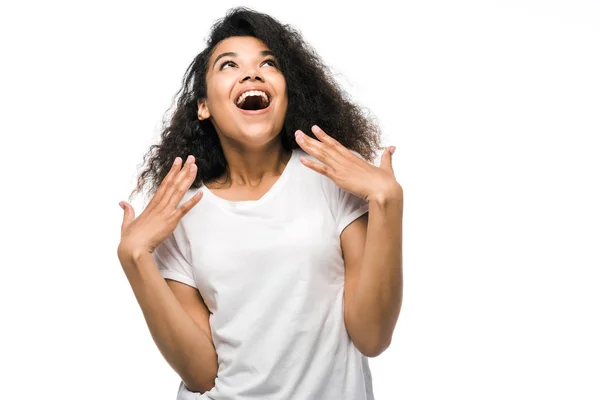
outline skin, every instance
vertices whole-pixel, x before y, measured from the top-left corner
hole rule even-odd
[[[284,149],[279,136],[283,126],[288,103],[287,89],[285,78],[277,66],[277,61],[273,56],[260,53],[269,50],[264,43],[253,37],[230,37],[219,43],[210,58],[206,77],[207,83],[207,97],[198,101],[198,118],[202,120],[210,119],[216,130],[229,165],[230,175],[228,188],[246,193],[265,192],[281,174],[292,154]],[[272,95],[270,109],[267,113],[249,116],[242,113],[234,103],[241,90],[254,86],[263,87]],[[217,189],[218,185],[206,185],[211,189]],[[228,52],[236,53],[236,55],[221,56]]]

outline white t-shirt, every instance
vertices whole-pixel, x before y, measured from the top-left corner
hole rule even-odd
[[[299,149],[295,149],[281,176],[263,197],[255,201],[228,201],[215,195],[204,186],[188,191],[179,204],[185,203],[198,189],[204,192],[203,199],[183,217],[173,233],[154,250],[153,256],[163,277],[181,282],[198,289],[210,313],[211,332],[218,357],[218,373],[214,388],[203,394],[190,392],[181,381],[177,400],[205,399],[216,400],[370,400],[374,399],[368,358],[358,351],[348,335],[343,318],[343,305],[345,270],[339,235],[347,225],[368,211],[368,202],[340,188],[329,178],[303,165],[299,159],[300,155],[319,162],[316,158]]]

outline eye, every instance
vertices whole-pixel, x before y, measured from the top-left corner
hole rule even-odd
[[[236,64],[232,61],[231,60],[223,62],[220,66],[220,70],[221,70],[227,65],[231,65],[236,66]]]
[[[266,60],[262,63],[265,64],[270,63],[273,67],[278,68],[278,63],[273,59],[269,59],[267,60]]]

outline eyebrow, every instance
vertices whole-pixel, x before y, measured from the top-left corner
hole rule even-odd
[[[234,52],[228,52],[218,55],[213,64],[213,69],[214,67],[220,58],[228,56],[235,57],[239,56],[238,55],[238,54]],[[274,54],[272,51],[268,50],[264,50],[260,52],[261,57],[262,56],[265,56],[270,55],[274,56]]]

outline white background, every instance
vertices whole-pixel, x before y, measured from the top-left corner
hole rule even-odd
[[[180,381],[156,348],[116,254],[123,212],[118,205],[132,191],[143,153],[157,137],[161,118],[170,105],[188,63],[203,49],[211,24],[234,5],[249,5],[297,27],[336,73],[341,84],[379,119],[386,145],[397,145],[393,168],[405,194],[404,225],[404,303],[391,348],[371,361],[376,400],[459,399],[600,399],[600,373],[600,254],[600,4],[595,1],[465,1],[424,0],[408,2],[276,2],[182,1],[24,2],[0,7],[2,141],[0,145],[2,234],[1,261],[0,398],[93,399],[174,399]]]

